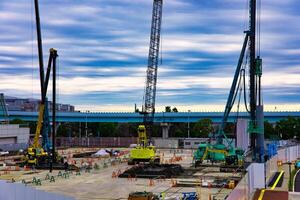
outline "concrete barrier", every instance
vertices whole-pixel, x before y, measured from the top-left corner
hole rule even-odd
[[[256,181],[252,178],[255,171],[255,174],[260,173],[258,174],[263,174],[262,169],[259,169],[260,172],[257,172],[257,169],[251,169],[253,164],[251,164],[247,170],[249,170],[248,171],[231,193],[228,196],[226,200],[249,200],[253,197],[253,193],[257,187]],[[267,180],[269,180],[273,174],[273,173],[278,171],[278,167],[277,163],[278,161],[282,161],[283,163],[287,162],[291,162],[297,160],[300,156],[300,145],[296,145],[298,146],[292,146],[288,147],[278,150],[278,154],[269,159],[265,164],[266,181]],[[298,193],[289,193],[290,199],[300,199],[300,194]],[[261,182],[259,185],[260,185],[262,189],[264,187]],[[256,164],[258,163],[253,163]]]
[[[42,200],[40,199],[47,200],[74,200],[76,199],[70,197],[66,197],[66,196],[48,192],[43,191],[35,189],[35,188],[19,183],[10,183],[1,180],[0,183],[0,199],[11,200]]]

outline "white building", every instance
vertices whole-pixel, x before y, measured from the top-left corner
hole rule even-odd
[[[29,140],[29,136],[30,132],[29,128],[25,127],[27,128],[20,127],[19,125],[9,124],[0,124],[0,148],[6,151],[9,151],[23,149],[27,148]]]

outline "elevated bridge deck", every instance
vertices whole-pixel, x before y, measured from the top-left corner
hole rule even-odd
[[[83,112],[57,112],[57,122],[107,122],[130,123],[137,123],[142,122],[144,116],[138,113],[128,112],[103,112],[97,113],[89,112],[91,113]],[[185,123],[190,122],[195,122],[201,119],[207,118],[211,119],[215,123],[220,123],[223,116],[223,112],[179,112],[175,113],[161,112],[156,113],[154,118],[154,122],[159,123],[164,123],[162,122],[170,123],[174,123],[181,122]],[[265,112],[265,119],[272,123],[274,123],[289,116],[300,117],[300,111],[298,112]],[[10,120],[17,118],[26,121],[37,121],[38,116],[38,112],[10,111],[8,112]],[[231,113],[228,120],[232,122],[236,120],[237,113]],[[248,118],[249,114],[245,112],[240,112],[239,115],[240,118]]]

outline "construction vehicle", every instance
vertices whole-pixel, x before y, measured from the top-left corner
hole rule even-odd
[[[44,71],[43,55],[42,46],[42,41],[40,24],[39,9],[38,0],[34,0],[35,4],[36,23],[37,37],[38,48],[39,64],[40,79],[41,93],[41,99],[39,107],[38,120],[34,138],[32,145],[25,151],[25,155],[23,159],[23,165],[32,165],[36,167],[42,167],[51,166],[59,160],[57,154],[55,151],[55,121],[55,106],[52,106],[52,140],[53,138],[52,145],[49,138],[50,132],[50,123],[48,105],[47,94],[47,90],[50,77],[51,69],[53,74],[53,78],[52,82],[53,86],[52,92],[53,96],[53,105],[56,105],[56,60],[58,56],[57,51],[51,47],[46,74],[45,76]],[[42,144],[40,144],[39,139],[42,135]]]
[[[130,193],[128,199],[129,200],[159,200],[159,197],[151,192],[133,192],[135,193]]]
[[[205,160],[209,160],[212,162],[222,162],[229,166],[235,166],[239,167],[243,166],[244,156],[244,151],[233,146],[227,137],[224,131],[229,115],[235,102],[237,96],[241,97],[242,89],[244,92],[244,98],[246,109],[250,114],[251,119],[248,130],[251,137],[251,145],[254,150],[255,158],[256,161],[261,161],[264,153],[263,144],[263,109],[261,97],[261,87],[262,65],[262,61],[260,57],[255,58],[255,47],[256,41],[255,37],[256,33],[256,0],[250,0],[250,30],[245,32],[245,38],[231,87],[222,121],[218,132],[214,136],[216,143],[211,145],[211,139],[208,143],[200,144],[194,155],[195,166],[201,163]],[[245,70],[247,63],[247,59],[243,66],[245,55],[249,55],[250,58],[250,99],[250,111],[247,107],[246,97]],[[226,140],[227,145],[223,144],[223,140]],[[249,54],[246,51],[249,45]],[[256,106],[258,100],[259,104]],[[238,102],[240,103],[240,98]]]
[[[39,106],[39,114],[37,126],[35,133],[34,139],[32,145],[28,148],[26,153],[25,156],[25,163],[28,165],[32,165],[36,166],[47,165],[52,161],[51,151],[53,147],[52,146],[49,139],[49,130],[50,126],[49,123],[49,119],[48,102],[46,96],[47,92],[47,88],[49,80],[50,72],[52,64],[54,68],[56,64],[55,64],[57,56],[57,51],[54,49],[50,49],[50,53],[49,62],[46,75],[46,79],[44,83],[44,89],[42,95],[42,99]],[[39,141],[40,135],[42,135],[42,143],[41,145]]]
[[[143,125],[139,125],[138,130],[138,143],[139,145],[134,148],[130,151],[130,159],[128,162],[129,165],[133,165],[140,162],[148,162],[152,163],[159,164],[160,160],[160,157],[156,154],[156,150],[155,146],[149,145],[148,144],[146,133],[146,127]]]
[[[157,79],[157,71],[159,58],[160,38],[162,15],[163,0],[154,0],[153,3],[152,21],[151,28],[150,45],[148,59],[148,65],[146,79],[146,84],[144,98],[145,102],[141,113],[143,116],[143,125],[139,125],[138,130],[138,144],[135,148],[131,150],[130,154],[130,158],[127,164],[132,164],[140,162],[160,162],[159,158],[156,154],[155,146],[150,145],[150,137],[152,133],[152,129],[155,110],[156,87]]]

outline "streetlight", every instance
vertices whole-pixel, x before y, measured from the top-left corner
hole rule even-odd
[[[191,110],[188,110],[188,138],[190,138],[190,114]]]
[[[88,132],[87,121],[87,116],[89,112],[90,111],[86,111],[86,117],[85,130],[85,136],[87,141],[88,136]]]

